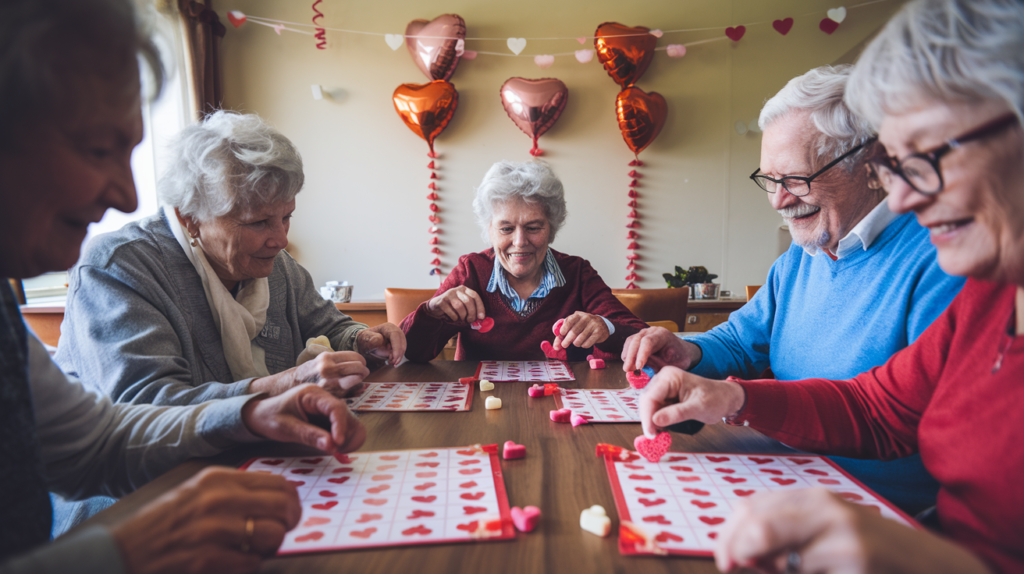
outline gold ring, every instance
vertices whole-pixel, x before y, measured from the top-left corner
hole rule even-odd
[[[244,539],[242,543],[240,548],[243,553],[249,552],[250,548],[250,544],[254,531],[254,519],[251,517],[247,517],[245,525],[245,532]]]

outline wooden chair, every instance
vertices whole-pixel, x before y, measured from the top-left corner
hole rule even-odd
[[[666,329],[673,333],[679,332],[679,328],[677,323],[673,321],[651,321],[646,323],[652,327],[658,326]]]
[[[385,288],[385,301],[387,321],[398,326],[406,316],[415,311],[420,304],[432,298],[436,291],[435,289],[417,289]]]
[[[648,322],[657,321],[671,321],[679,325],[685,325],[689,295],[689,287],[679,288],[647,289],[613,289],[612,293],[635,315],[642,321]]]
[[[24,289],[22,281],[18,279],[9,279],[9,283],[14,293],[19,305],[24,305],[26,302],[26,298]]]
[[[747,301],[750,301],[759,289],[760,289],[761,285],[748,285],[745,287],[746,291],[746,295]]]

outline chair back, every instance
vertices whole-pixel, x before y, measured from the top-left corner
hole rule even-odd
[[[19,305],[23,305],[26,304],[26,297],[22,281],[19,279],[14,279],[12,278],[8,280],[11,287],[14,292],[16,299]]]
[[[759,289],[760,289],[761,285],[748,285],[745,287],[746,291],[746,295],[747,301],[750,301]]]
[[[635,315],[642,321],[646,322],[661,321],[672,321],[679,325],[685,325],[689,295],[689,287],[685,286],[680,288],[642,289],[612,289],[612,293]]]
[[[662,327],[673,333],[679,332],[679,328],[677,323],[674,321],[667,320],[663,321],[651,321],[646,323],[651,327]]]
[[[398,326],[406,316],[415,311],[420,304],[430,299],[434,296],[436,289],[417,289],[385,288],[385,298],[387,321]]]

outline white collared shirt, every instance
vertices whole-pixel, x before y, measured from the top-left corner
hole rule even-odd
[[[892,212],[888,207],[887,200],[884,199],[874,208],[844,237],[840,240],[835,253],[837,260],[852,255],[858,248],[866,251],[878,237],[898,215]],[[810,249],[805,247],[805,252],[813,256],[823,252],[819,249]]]

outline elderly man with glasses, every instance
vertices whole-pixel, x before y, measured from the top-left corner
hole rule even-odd
[[[937,160],[942,150],[894,164],[887,161],[868,124],[853,114],[842,101],[851,66],[825,67],[795,78],[764,105],[758,122],[763,131],[760,167],[751,176],[789,226],[794,244],[772,265],[763,288],[727,322],[706,333],[682,340],[660,327],[646,329],[628,339],[623,352],[624,368],[675,366],[709,378],[757,378],[769,368],[779,381],[818,377],[846,379],[884,363],[891,355],[909,345],[944,311],[965,282],[940,270],[928,230],[918,225],[912,214],[896,215],[886,205],[884,183],[897,172],[908,177],[928,177],[915,159]],[[934,505],[937,486],[917,456],[886,462],[833,458],[839,465],[883,496],[912,514]]]

